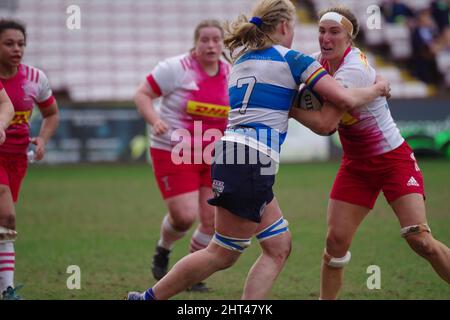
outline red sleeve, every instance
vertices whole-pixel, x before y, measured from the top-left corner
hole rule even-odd
[[[46,100],[42,102],[39,102],[38,104],[39,108],[44,108],[48,107],[54,103],[55,101],[55,99],[53,95],[51,96]]]
[[[149,84],[156,95],[157,94],[159,96],[163,95],[162,94],[161,90],[159,86],[156,82],[151,74],[147,77],[147,80]]]
[[[1,81],[0,82],[0,91],[4,88]]]

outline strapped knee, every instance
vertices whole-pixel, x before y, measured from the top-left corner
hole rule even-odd
[[[163,223],[163,228],[170,233],[176,236],[180,236],[181,237],[185,235],[188,231],[189,228],[185,230],[179,230],[177,229],[170,223],[168,214],[167,216],[166,214],[165,216],[162,223]]]
[[[259,232],[256,236],[257,240],[261,242],[265,240],[280,234],[288,231],[288,221],[282,217],[281,218],[263,230]]]
[[[212,240],[213,241],[217,244],[229,250],[243,252],[245,248],[247,248],[251,243],[251,239],[245,239],[233,238],[222,235],[216,232],[213,237]]]
[[[0,242],[11,242],[16,240],[17,236],[17,232],[14,230],[10,229],[0,226]]]
[[[335,268],[342,268],[349,263],[350,259],[351,259],[351,255],[350,251],[347,251],[346,255],[340,258],[337,258],[332,256],[328,254],[326,250],[324,252],[323,261],[329,266]]]
[[[422,232],[426,232],[431,233],[431,230],[428,224],[424,223],[423,224],[413,225],[402,228],[401,228],[400,232],[401,236],[405,238],[411,235],[418,234]]]

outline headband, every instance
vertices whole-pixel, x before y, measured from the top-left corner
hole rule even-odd
[[[328,20],[334,21],[338,23],[352,36],[353,34],[353,25],[348,18],[336,12],[328,12],[322,16],[319,22],[319,23],[323,21]]]

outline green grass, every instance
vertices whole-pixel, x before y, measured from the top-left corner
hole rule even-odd
[[[17,228],[19,235],[16,245],[16,283],[26,284],[21,293],[28,299],[122,299],[128,290],[143,290],[155,282],[150,276],[150,261],[155,244],[159,237],[159,227],[165,208],[154,181],[151,169],[148,165],[120,166],[31,166],[23,185],[17,209]],[[352,260],[346,269],[344,288],[341,295],[341,299],[450,299],[450,286],[442,281],[427,262],[414,254],[399,235],[399,226],[396,218],[381,195],[374,210],[363,223],[358,231],[352,246]],[[326,229],[326,208],[329,191],[338,163],[310,163],[298,165],[282,165],[277,178],[275,192],[285,216],[289,221],[293,239],[293,251],[271,294],[270,299],[318,299],[320,267]],[[435,237],[450,246],[450,162],[420,161],[426,183],[428,218]],[[260,251],[257,241],[253,240],[252,246],[246,250],[235,266],[212,276],[207,282],[214,290],[209,294],[182,293],[174,299],[239,299],[246,274]],[[381,267],[381,290],[368,290],[366,284],[368,266],[374,264]],[[70,275],[65,271],[69,265],[78,265],[81,269],[81,290],[68,290],[65,283]],[[188,235],[176,244],[171,260],[171,265],[188,252],[189,239]]]

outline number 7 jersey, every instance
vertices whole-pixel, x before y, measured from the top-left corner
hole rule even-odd
[[[318,80],[328,73],[321,66],[315,59],[297,51],[278,45],[266,49],[247,52],[238,59],[233,66],[228,83],[230,99],[229,123],[222,140],[245,144],[272,157],[275,161],[279,161],[279,154],[281,145],[284,141],[287,133],[289,111],[300,84],[304,83],[312,88]]]

